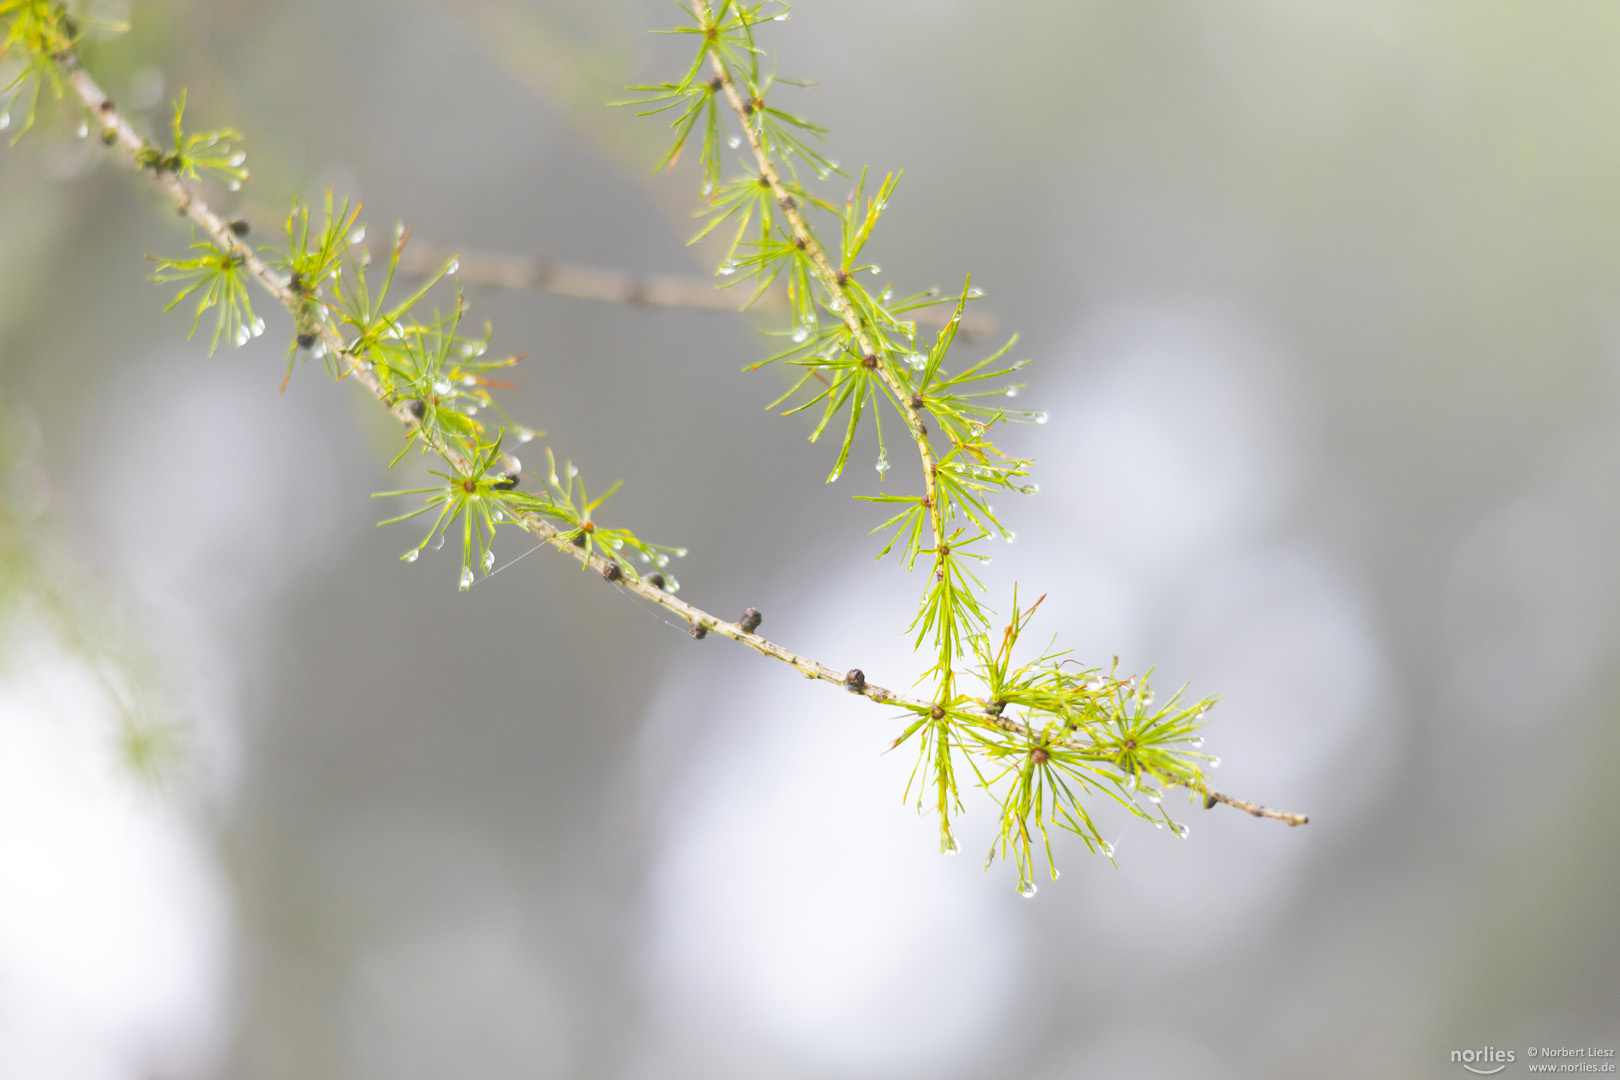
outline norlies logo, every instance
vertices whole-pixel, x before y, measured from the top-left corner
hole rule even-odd
[[[1470,1072],[1480,1075],[1491,1075],[1502,1072],[1508,1064],[1515,1060],[1515,1053],[1510,1050],[1503,1050],[1488,1046],[1479,1049],[1453,1050],[1449,1053],[1451,1062],[1460,1064]]]

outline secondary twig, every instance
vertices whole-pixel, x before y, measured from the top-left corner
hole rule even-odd
[[[701,279],[668,275],[637,275],[619,271],[506,254],[456,251],[417,240],[400,255],[399,270],[418,277],[435,273],[453,256],[460,260],[459,277],[468,284],[623,304],[735,313],[742,311],[781,311],[790,308],[786,287],[773,286],[751,303],[739,302],[734,294]],[[995,319],[982,313],[964,313],[957,328],[968,340],[995,332]],[[922,324],[945,325],[952,312],[941,307],[953,301],[942,295],[934,306],[915,309],[914,319]]]

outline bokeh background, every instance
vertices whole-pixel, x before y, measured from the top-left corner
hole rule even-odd
[[[0,155],[0,385],[5,453],[0,698],[0,1076],[24,1078],[753,1078],[1457,1075],[1451,1050],[1560,1046],[1620,1047],[1615,589],[1620,550],[1620,9],[1605,5],[1236,0],[1232,3],[812,0],[765,36],[784,74],[821,82],[781,96],[831,128],[836,159],[907,171],[874,250],[887,281],[953,287],[970,271],[1031,366],[1022,399],[1053,418],[1008,438],[1039,461],[1040,495],[1001,508],[1020,535],[988,568],[995,595],[1048,593],[1038,626],[1081,656],[1224,696],[1208,735],[1225,789],[1313,816],[1304,830],[1189,806],[1190,839],[1116,822],[1117,868],[1061,843],[1063,876],[1026,901],[1005,866],[980,871],[993,811],[970,798],[964,858],[940,859],[934,825],[901,802],[910,759],[883,754],[897,721],[720,640],[702,642],[544,551],[460,595],[450,551],[400,563],[416,532],[374,528],[399,433],[375,407],[306,366],[278,396],[288,325],[212,358],[145,275],[144,253],[179,253],[188,234],[161,202],[58,118]],[[183,85],[197,122],[241,127],[256,177],[239,204],[266,237],[294,195],[360,197],[375,236],[401,218],[435,245],[702,276],[715,252],[685,247],[697,183],[690,168],[654,177],[663,127],[604,106],[620,86],[679,71],[674,7],[647,1],[136,0],[130,34],[96,48],[90,66],[154,130]],[[873,444],[835,487],[822,484],[833,451],[760,407],[784,389],[782,372],[743,374],[771,321],[475,290],[498,350],[528,353],[506,403],[599,482],[625,478],[609,517],[693,552],[678,568],[688,599],[724,615],[754,604],[778,641],[895,686],[917,670],[904,636],[918,584],[872,557]],[[184,726],[182,751],[155,786],[132,769],[108,691],[135,670],[153,714]]]

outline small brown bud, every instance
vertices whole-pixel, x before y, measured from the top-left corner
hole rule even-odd
[[[844,685],[850,691],[856,693],[863,693],[866,687],[866,680],[863,672],[859,667],[848,671],[845,676]]]
[[[622,570],[618,563],[609,561],[603,568],[602,575],[606,581],[613,582],[619,581],[622,576]]]
[[[655,571],[645,576],[644,580],[652,586],[661,590],[665,588],[665,579],[661,573]]]
[[[301,272],[294,271],[289,275],[288,288],[295,293],[302,293],[304,286],[303,278]]]
[[[419,420],[425,415],[426,409],[426,404],[421,398],[413,398],[407,404],[407,408],[411,415]]]
[[[758,179],[759,186],[764,187],[769,187],[771,184],[769,177],[763,173],[761,173]]]
[[[585,533],[582,531],[574,534],[570,539],[570,543],[574,546],[580,548],[584,548],[587,543],[587,538]]]
[[[835,280],[839,285],[843,285],[847,283],[849,279],[849,276],[844,270],[840,269],[835,272]]]
[[[583,523],[581,527],[586,534],[594,533],[596,528],[593,522],[587,519]]]
[[[779,200],[779,204],[784,211],[791,211],[796,209],[797,204],[791,196],[782,196]]]
[[[937,720],[944,718],[946,711],[943,706],[936,704],[930,709],[930,715],[932,719]]]
[[[463,491],[469,494],[475,494],[477,490],[478,484],[476,479],[469,477],[464,479],[460,485]]]
[[[1050,758],[1048,751],[1043,748],[1035,748],[1030,755],[1032,761],[1037,765],[1045,764]]]
[[[706,624],[700,621],[694,621],[689,626],[689,635],[695,639],[700,640],[704,638],[708,632],[708,628]]]
[[[756,608],[750,607],[743,612],[738,625],[746,632],[753,633],[760,625],[762,621],[762,615]]]
[[[708,84],[709,88],[713,91],[719,91],[723,86],[723,80],[717,75],[712,78]]]
[[[1213,809],[1218,801],[1214,794],[1206,792],[1204,800],[1204,807],[1206,810]]]
[[[248,221],[243,218],[236,218],[227,222],[227,226],[231,233],[239,237],[245,237],[250,233],[251,227]]]
[[[1007,703],[1001,699],[996,699],[987,704],[987,712],[993,715],[1000,716],[1002,713]]]
[[[295,340],[298,347],[305,350],[312,349],[318,340],[318,335],[313,332],[302,332],[297,335]]]
[[[920,394],[914,394],[910,400],[911,407],[915,410],[921,410],[924,406],[924,400]]]
[[[875,369],[879,363],[876,354],[866,354],[862,360],[862,366],[868,369]]]
[[[110,113],[114,111],[115,107],[114,103],[110,97],[102,99],[98,107],[102,113]]]

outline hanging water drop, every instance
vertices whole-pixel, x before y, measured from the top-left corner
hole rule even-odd
[[[736,149],[740,147],[741,140],[739,136],[735,135],[731,135],[728,139],[728,146],[732,149]]]
[[[434,541],[431,546],[434,551],[440,550],[444,547],[445,541],[445,534],[441,532]]]
[[[244,346],[251,337],[251,331],[246,324],[237,327],[234,336],[235,345],[238,347]]]
[[[1017,387],[1008,387],[1005,392],[1005,396],[1009,398],[1016,398],[1019,392]]]
[[[353,231],[349,237],[348,244],[355,245],[362,243],[365,239],[366,235],[366,227],[362,225]]]
[[[81,121],[76,130],[77,137],[82,138],[87,137],[89,131],[88,124]]]
[[[453,258],[446,267],[445,273],[449,275],[454,275],[458,273],[460,268],[460,263],[459,258]]]
[[[1172,829],[1179,838],[1186,839],[1191,831],[1187,825],[1180,823],[1172,823]]]
[[[1025,898],[1033,898],[1036,894],[1038,890],[1036,885],[1032,881],[1023,883],[1019,891],[1021,896]]]
[[[880,475],[886,473],[889,466],[885,451],[881,452],[875,466]]]
[[[881,273],[881,269],[878,265],[873,265],[867,268],[872,274],[876,275]]]
[[[535,433],[529,429],[524,428],[518,430],[517,435],[518,443],[525,444],[531,441],[535,437]]]
[[[5,111],[0,111],[0,131],[8,129],[11,123],[11,116],[8,109]]]
[[[1036,424],[1041,425],[1048,423],[1048,414],[1043,411],[1035,412],[1033,419]]]
[[[924,353],[918,352],[912,352],[906,356],[906,361],[912,369],[920,371],[926,366],[927,361],[927,357]]]
[[[1101,841],[1099,846],[1102,853],[1107,857],[1112,858],[1115,852],[1114,845],[1106,841]]]
[[[736,264],[728,261],[719,265],[716,271],[722,276],[729,276],[735,273],[737,268]]]
[[[234,192],[241,190],[241,181],[233,180],[227,185],[229,190]]]
[[[266,325],[264,319],[262,318],[256,318],[250,326],[252,336],[257,337],[263,335]]]
[[[673,553],[676,558],[685,558],[689,554],[688,549],[684,548],[677,548]]]
[[[482,562],[482,566],[485,574],[487,575],[491,572],[495,559],[492,549],[486,549],[483,555]]]
[[[432,383],[432,388],[435,393],[441,396],[447,396],[453,391],[453,385],[449,379],[441,377]]]
[[[961,848],[953,834],[945,838],[945,842],[942,848],[942,854],[948,856],[953,856],[959,854]]]
[[[414,563],[418,558],[420,553],[418,549],[411,549],[401,556],[401,560],[410,563]]]
[[[1207,767],[1211,769],[1219,768],[1222,760],[1218,757],[1210,757],[1207,762]]]
[[[1201,736],[1195,736],[1190,742],[1190,746],[1193,748],[1201,748],[1204,744],[1204,738]]]
[[[470,567],[464,566],[461,571],[459,585],[459,589],[463,591],[469,589],[474,582],[474,574]]]
[[[799,326],[794,331],[792,335],[792,340],[796,343],[803,343],[809,336],[809,328],[804,326]]]

